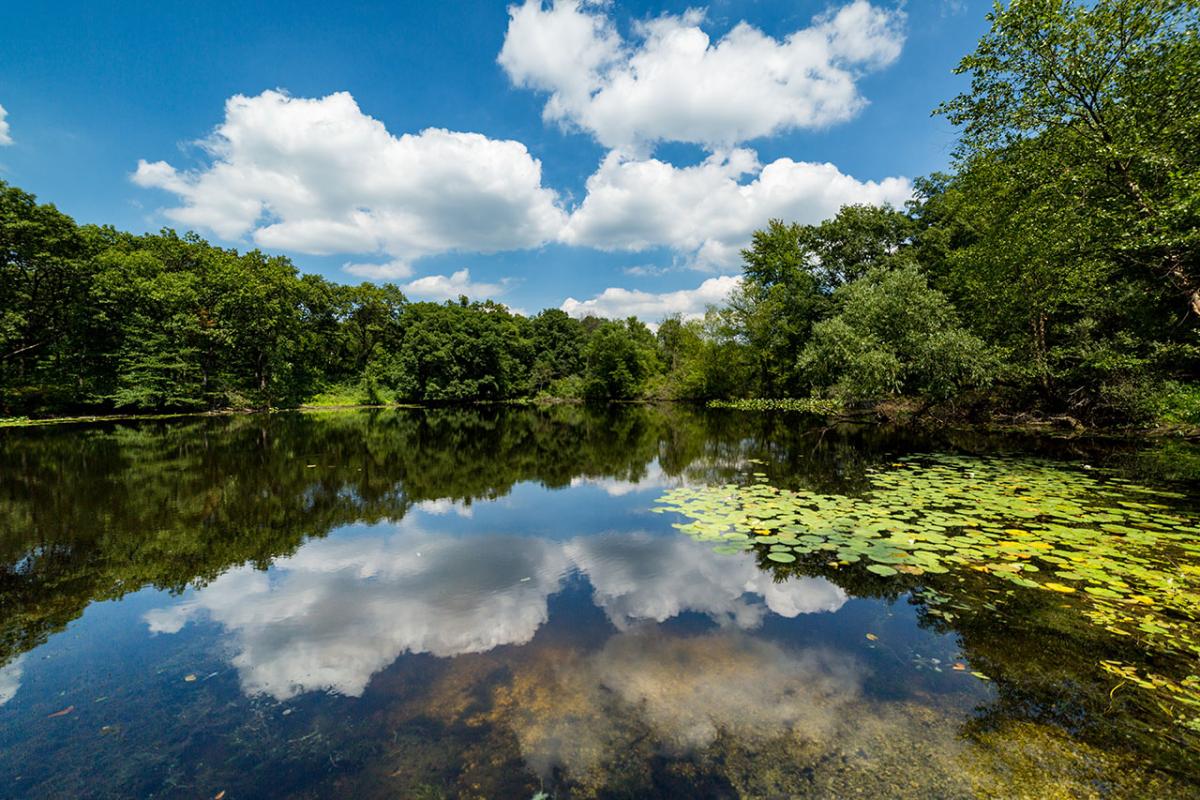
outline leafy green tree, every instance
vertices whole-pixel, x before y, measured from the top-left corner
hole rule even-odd
[[[887,268],[911,261],[910,251],[918,226],[907,214],[885,206],[847,205],[836,216],[817,225],[786,224],[780,220],[771,220],[766,228],[754,233],[751,246],[742,252],[745,281],[730,301],[742,337],[757,362],[758,392],[764,396],[785,396],[803,393],[804,379],[796,370],[796,354],[805,347],[815,325],[832,311],[830,296],[839,287],[864,275],[868,270]]]
[[[407,301],[401,290],[393,284],[378,285],[364,283],[351,287],[341,287],[338,330],[341,347],[342,365],[351,376],[361,375],[379,347],[384,351],[397,349],[403,337],[402,319]]]
[[[955,311],[944,295],[930,287],[914,265],[891,269],[876,268],[859,279],[840,288],[835,294],[838,313],[814,326],[812,340],[799,355],[798,366],[815,387],[845,399],[875,399],[898,394],[918,395],[941,401],[969,388],[986,385],[992,378],[995,360],[985,344],[960,326]]]
[[[114,382],[107,396],[116,408],[142,410],[203,408],[211,398],[207,397],[199,342],[201,338],[201,318],[195,314],[196,300],[193,276],[186,273],[163,273],[159,263],[146,253],[134,253],[123,257],[102,259],[106,265],[93,286],[93,295],[105,318],[119,314],[120,334],[114,353]]]
[[[866,274],[869,270],[903,263],[918,226],[908,215],[889,206],[856,204],[843,206],[835,216],[816,225],[802,228],[802,247],[808,251],[808,265],[824,291],[829,292]]]
[[[227,287],[217,307],[218,316],[227,321],[232,334],[232,352],[238,372],[246,379],[242,384],[248,391],[249,397],[257,406],[294,402],[305,394],[307,387],[303,367],[299,357],[302,350],[302,321],[301,296],[294,266],[285,259],[267,256],[256,250],[242,255],[239,265],[240,282]]]
[[[667,370],[661,381],[659,396],[671,399],[706,399],[738,396],[745,393],[752,371],[747,350],[728,323],[728,314],[710,307],[703,320],[684,321],[678,316],[669,317],[661,323],[657,332],[661,358]]]
[[[686,358],[699,337],[695,332],[687,327],[680,314],[676,313],[667,317],[661,321],[655,335],[661,359],[668,371],[673,371],[680,367],[682,360]]]
[[[443,304],[415,303],[408,306],[402,318],[404,333],[399,350],[393,354],[388,381],[401,399],[425,401],[454,401],[478,399],[501,399],[519,394],[525,386],[529,354],[521,323],[503,306],[489,301],[467,305],[451,302]]]
[[[535,394],[549,388],[554,382],[580,373],[583,363],[582,354],[584,338],[584,332],[580,322],[559,309],[545,309],[530,320],[528,333],[530,345],[534,354],[534,360],[530,369],[530,391]]]
[[[0,181],[0,387],[5,395],[0,405],[10,409],[70,403],[81,392],[86,391],[90,376],[89,361],[77,356],[86,350],[83,302],[89,280],[84,238],[72,220],[51,205],[38,204],[34,196]]]
[[[1098,242],[1094,216],[1084,194],[1042,177],[1053,168],[1042,148],[1015,145],[993,159],[978,158],[925,204],[938,206],[941,228],[953,231],[954,246],[937,259],[936,281],[965,313],[968,327],[1006,353],[1006,382],[1018,390],[1014,401],[1022,405],[1041,404],[1082,414],[1107,384],[1150,380],[1150,375],[1192,362],[1185,333],[1171,322],[1177,317],[1171,292],[1165,285],[1148,281],[1139,271],[1129,271]]]
[[[647,378],[654,372],[657,366],[657,356],[653,336],[643,324],[631,317],[624,322],[605,322],[592,333],[585,350],[584,395],[588,400],[631,399],[639,395]]]
[[[990,30],[956,70],[971,76],[971,88],[938,109],[964,128],[959,156],[966,165],[1019,144],[1030,144],[1045,153],[1040,160],[1052,167],[1043,177],[1061,186],[1068,201],[1085,198],[1091,221],[1110,255],[1181,295],[1195,325],[1200,306],[1200,6],[1193,0],[1024,0],[994,7]]]
[[[812,269],[813,252],[806,246],[807,238],[804,226],[771,219],[767,228],[754,233],[751,246],[742,252],[745,279],[729,300],[741,336],[754,356],[757,392],[765,396],[781,396],[797,393],[800,381],[794,369],[795,355],[808,339],[813,324],[828,312],[829,299]]]
[[[922,225],[916,253],[936,282],[966,314],[968,326],[1007,353],[1004,382],[1017,390],[1009,402],[1022,407],[1040,406],[1079,415],[1127,418],[1147,412],[1140,397],[1165,376],[1195,376],[1198,365],[1197,280],[1200,141],[1200,53],[1197,49],[1197,5],[1186,2],[1154,2],[1042,0],[995,7],[991,29],[958,69],[971,75],[972,89],[939,109],[964,128],[955,174],[922,182],[914,216]]]

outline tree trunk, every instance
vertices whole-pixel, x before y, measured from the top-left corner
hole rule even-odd
[[[1187,299],[1189,310],[1193,315],[1200,317],[1200,286],[1187,273],[1183,267],[1179,252],[1169,254],[1167,258],[1167,274],[1174,285]]]

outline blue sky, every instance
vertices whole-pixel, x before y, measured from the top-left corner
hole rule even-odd
[[[193,228],[214,242],[289,254],[300,268],[340,281],[393,280],[414,297],[492,296],[525,311],[564,306],[574,313],[638,314],[650,322],[670,311],[697,312],[735,285],[738,247],[772,215],[814,223],[845,202],[901,202],[913,178],[947,166],[954,136],[949,124],[929,112],[966,85],[950,71],[984,31],[986,6],[979,0],[838,1],[716,0],[703,7],[677,2],[531,2],[208,3],[123,1],[0,5],[0,176],[85,222],[108,223],[134,231]]]

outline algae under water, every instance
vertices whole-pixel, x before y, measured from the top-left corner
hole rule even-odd
[[[1185,443],[1086,443],[853,427],[797,428],[794,416],[673,407],[589,411],[585,408],[384,410],[101,423],[0,432],[0,796],[7,797],[561,797],[1188,797],[1200,795],[1197,607],[1200,549],[1197,448]]]

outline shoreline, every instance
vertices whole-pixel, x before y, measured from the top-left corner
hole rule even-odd
[[[516,406],[573,404],[584,402],[566,398],[552,398],[543,400],[468,401],[457,403],[403,403],[303,405],[284,407],[254,408],[225,408],[194,411],[68,415],[33,418],[23,417],[0,417],[0,429],[39,427],[64,424],[162,420],[203,417],[215,417],[302,412],[343,411],[374,409],[425,409],[451,407],[509,405]]]
[[[987,433],[1035,435],[1061,439],[1127,439],[1138,437],[1163,439],[1200,440],[1200,427],[1178,424],[1159,424],[1144,426],[1087,426],[1070,419],[1069,423],[1058,417],[1029,418],[1019,422],[975,422],[899,413],[894,405],[884,403],[850,411],[822,413],[801,409],[775,408],[738,408],[722,403],[716,406],[699,400],[640,399],[610,401],[608,405],[644,405],[677,404],[755,414],[800,414],[812,417],[822,417],[833,423],[890,425],[965,430]],[[453,403],[408,403],[301,405],[293,407],[261,408],[230,408],[195,411],[69,415],[38,418],[0,418],[0,430],[75,424],[115,422],[137,422],[178,419],[263,414],[332,412],[377,409],[401,409],[412,410],[457,407],[509,406],[522,407],[547,407],[561,405],[583,405],[585,401],[575,398],[547,398],[543,397],[492,401],[469,401]]]

